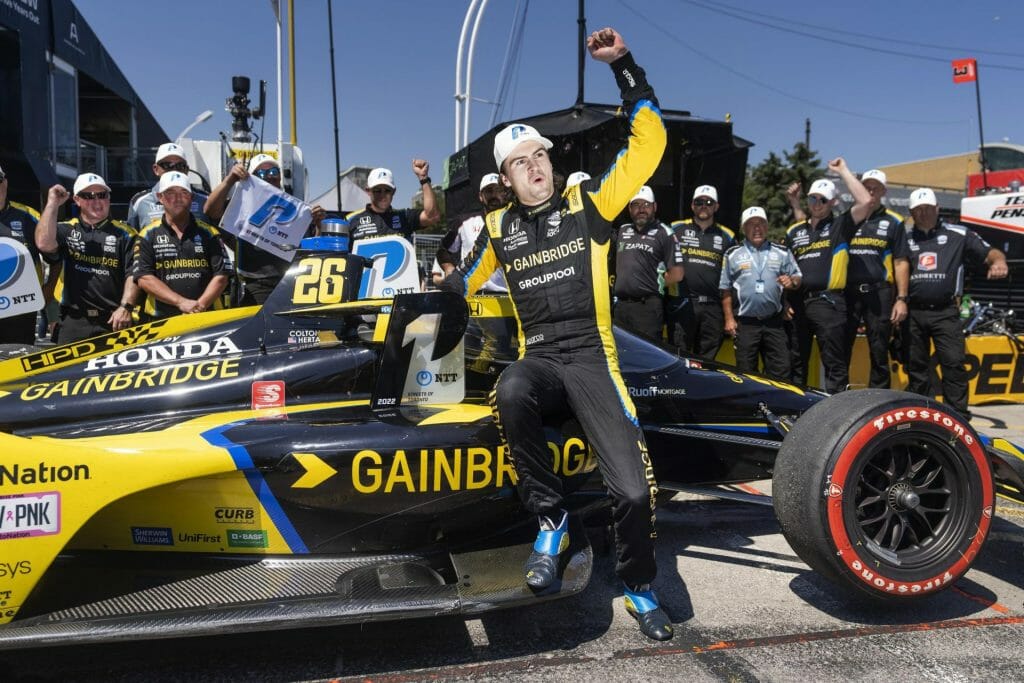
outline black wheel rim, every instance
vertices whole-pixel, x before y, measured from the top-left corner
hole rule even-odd
[[[951,555],[964,540],[971,521],[969,513],[973,479],[964,464],[964,459],[949,441],[949,435],[915,430],[902,434],[892,434],[872,442],[862,451],[850,472],[846,489],[855,493],[844,499],[844,518],[849,538],[891,569],[911,571],[918,570],[934,571],[936,562],[949,562]]]

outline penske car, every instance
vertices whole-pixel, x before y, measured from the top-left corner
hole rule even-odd
[[[501,370],[517,357],[520,340],[513,309],[507,298],[431,292],[360,299],[368,263],[364,257],[331,250],[303,250],[265,305],[162,319],[65,346],[35,349],[0,362],[0,648],[197,635],[458,614],[465,615],[568,596],[586,589],[594,556],[583,525],[605,519],[608,500],[593,454],[572,415],[552,415],[546,427],[553,467],[565,480],[573,530],[559,581],[541,592],[529,590],[521,574],[536,528],[515,492],[516,473],[485,398]],[[867,599],[900,603],[939,593],[965,573],[983,548],[999,494],[1024,503],[1024,450],[977,434],[964,417],[924,397],[876,389],[827,395],[672,353],[657,344],[616,329],[615,339],[625,382],[643,427],[661,496],[691,489],[744,498],[723,485],[771,479],[773,495],[745,498],[773,505],[785,537],[804,561],[842,589]]]

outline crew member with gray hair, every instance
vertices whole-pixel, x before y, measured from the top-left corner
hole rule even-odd
[[[789,382],[790,364],[787,335],[784,329],[783,312],[783,291],[799,289],[801,282],[801,272],[792,254],[787,248],[767,241],[767,216],[763,207],[755,206],[743,211],[741,225],[745,238],[743,243],[732,247],[725,253],[719,284],[725,332],[735,339],[736,366],[743,372],[758,373],[759,359],[763,359],[765,375],[777,380]],[[738,306],[738,313],[734,314],[734,298]]]

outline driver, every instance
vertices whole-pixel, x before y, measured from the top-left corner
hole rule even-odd
[[[672,625],[649,586],[656,573],[654,550],[654,505],[657,489],[642,430],[620,372],[612,329],[607,270],[613,221],[659,165],[667,137],[652,89],[618,33],[607,27],[590,35],[587,46],[593,58],[610,65],[619,86],[631,127],[629,142],[604,174],[557,194],[549,151],[553,144],[528,125],[513,123],[495,137],[494,152],[502,183],[515,195],[513,204],[488,214],[485,226],[465,262],[443,281],[443,288],[461,293],[474,292],[499,267],[504,269],[519,326],[520,359],[504,370],[490,396],[497,420],[516,466],[519,494],[526,508],[538,516],[540,531],[525,567],[527,585],[540,591],[557,579],[560,555],[569,545],[567,514],[563,507],[562,481],[554,471],[543,428],[543,416],[570,407],[596,452],[605,483],[614,500],[613,515],[617,544],[617,573],[623,581],[626,607],[647,637],[663,641],[673,637]]]

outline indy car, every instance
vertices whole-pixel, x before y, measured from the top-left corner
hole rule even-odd
[[[360,298],[367,262],[362,256],[315,248],[298,252],[287,274],[263,306],[210,312],[154,321],[78,343],[30,351],[0,364],[0,649],[315,626],[481,612],[564,597],[586,589],[594,558],[584,524],[607,517],[608,500],[593,454],[572,415],[552,415],[545,428],[554,468],[565,480],[573,539],[556,584],[536,593],[526,586],[521,572],[537,527],[515,495],[516,472],[485,399],[497,376],[517,355],[521,339],[512,307],[507,298],[431,292]],[[937,594],[963,576],[983,548],[999,494],[1024,503],[1024,449],[979,435],[963,417],[923,396],[871,389],[828,395],[676,354],[618,329],[614,331],[627,392],[636,405],[661,495],[690,489],[739,496],[717,486],[771,479],[773,495],[749,498],[773,506],[787,541],[811,568],[858,597],[899,604]]]

